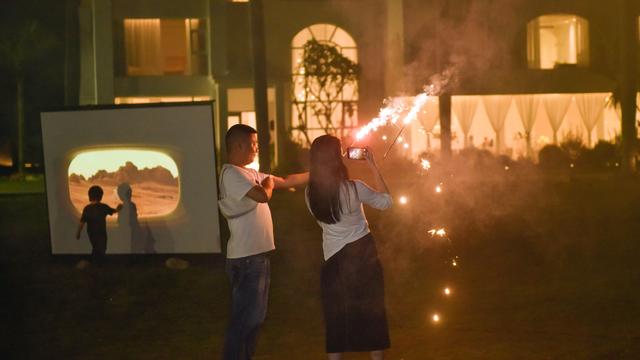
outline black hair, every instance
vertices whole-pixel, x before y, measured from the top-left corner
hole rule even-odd
[[[104,193],[102,188],[98,185],[94,185],[89,188],[88,192],[89,200],[92,201],[101,201]]]
[[[340,202],[340,190],[343,185],[349,178],[347,169],[342,160],[341,144],[339,138],[329,135],[324,135],[315,139],[311,145],[310,154],[310,175],[308,189],[309,206],[314,217],[321,222],[329,224],[333,224],[340,221],[342,206]]]
[[[225,137],[225,141],[227,150],[229,150],[231,145],[239,141],[243,141],[249,138],[251,134],[257,134],[257,131],[253,128],[247,125],[241,124],[235,124],[228,130]]]

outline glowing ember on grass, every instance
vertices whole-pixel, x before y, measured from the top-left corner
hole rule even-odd
[[[408,143],[404,143],[403,146],[406,150],[407,149],[409,148],[409,144]]]
[[[433,323],[439,323],[440,321],[440,315],[436,313],[434,314],[433,314],[431,318]]]
[[[443,184],[438,184],[435,188],[435,192],[438,193],[442,193],[443,190],[442,185]]]
[[[505,166],[504,168],[507,172],[510,168],[509,166]]]
[[[421,159],[421,166],[423,170],[429,170],[431,166],[430,161],[426,159]]]
[[[459,264],[459,258],[458,256],[454,256],[451,260],[451,264],[453,267],[457,267]]]
[[[383,141],[386,141],[387,140],[387,136],[385,135],[383,135],[382,138]]]
[[[405,196],[400,196],[399,200],[400,204],[404,205],[407,204],[408,200],[409,199]]]
[[[444,295],[448,296],[451,295],[451,291],[449,287],[445,287],[443,290]]]
[[[443,237],[447,234],[446,233],[444,228],[439,228],[441,229],[432,229],[427,232],[433,236],[436,235],[442,237]]]

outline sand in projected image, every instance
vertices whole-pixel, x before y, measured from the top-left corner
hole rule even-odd
[[[179,201],[179,176],[176,164],[168,155],[157,151],[124,149],[115,150],[97,150],[87,151],[79,154],[71,161],[68,172],[70,200],[79,213],[89,203],[87,192],[91,185],[100,185],[104,191],[104,196],[102,202],[114,208],[123,202],[117,192],[118,185],[128,183],[132,190],[132,202],[136,204],[138,218],[146,218],[166,215],[170,213],[176,208]],[[115,220],[112,216],[108,220]]]

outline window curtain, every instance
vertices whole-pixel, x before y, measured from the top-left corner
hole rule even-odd
[[[577,94],[575,97],[577,107],[579,111],[588,134],[588,145],[592,146],[592,132],[596,125],[602,118],[604,110],[606,98],[606,95],[602,94]]]
[[[540,57],[540,32],[539,19],[534,19],[527,24],[527,52],[528,68],[541,68]]]
[[[453,106],[453,110],[457,118],[464,136],[464,148],[468,148],[468,135],[472,125],[476,111],[478,103],[477,97],[471,96],[454,96],[452,99]]]
[[[193,75],[192,58],[192,52],[193,54],[192,44],[191,22],[194,22],[194,25],[197,24],[197,19],[184,19],[185,31],[185,42],[186,46],[185,63],[185,75]]]
[[[429,97],[420,111],[418,112],[417,117],[424,130],[428,133],[432,131],[439,119],[439,106],[438,100],[434,97]]]
[[[162,75],[163,71],[161,44],[160,19],[124,19],[125,31],[125,46],[127,70],[127,75],[133,76],[140,75]]]
[[[508,95],[493,95],[489,96],[483,96],[483,102],[487,116],[488,116],[490,123],[495,133],[496,154],[500,154],[502,146],[502,139],[501,135],[507,114],[511,105],[512,97]]]
[[[588,22],[584,19],[578,17],[576,23],[576,42],[577,64],[581,66],[589,66],[589,35]]]
[[[540,102],[540,95],[516,95],[514,99],[525,133],[527,157],[530,157],[532,153],[531,144],[531,133],[536,120],[538,110]]]
[[[546,95],[543,101],[545,110],[547,114],[549,121],[553,131],[553,140],[556,145],[557,143],[557,132],[561,125],[567,112],[570,105],[572,99],[572,95],[566,94],[552,94],[550,95]]]

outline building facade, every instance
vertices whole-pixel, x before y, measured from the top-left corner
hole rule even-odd
[[[360,75],[357,84],[346,89],[335,102],[336,123],[349,130],[376,117],[385,97],[402,97],[409,102],[427,84],[448,80],[444,93],[435,94],[435,114],[411,125],[404,137],[408,156],[440,148],[440,139],[450,137],[453,150],[471,146],[481,146],[516,157],[546,143],[573,136],[592,144],[599,139],[611,140],[625,132],[636,138],[635,112],[627,116],[635,107],[638,72],[638,44],[640,5],[628,0],[614,0],[608,7],[597,1],[459,0],[269,0],[263,2],[266,47],[269,119],[276,162],[281,159],[286,138],[305,144],[300,132],[301,124],[312,138],[322,132],[321,121],[301,112],[297,105],[315,100],[297,87],[302,46],[310,39],[335,46],[346,57],[360,65]],[[79,9],[81,67],[80,78],[80,104],[111,104],[214,99],[217,107],[217,146],[228,126],[238,122],[255,125],[249,2],[220,0],[184,0],[179,2],[155,0],[83,0]],[[622,100],[622,112],[604,104],[613,98]]]

